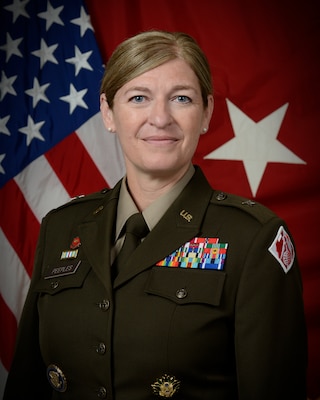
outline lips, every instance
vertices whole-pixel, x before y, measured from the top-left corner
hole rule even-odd
[[[171,136],[149,136],[147,137],[142,139],[144,142],[157,145],[165,145],[175,143],[180,140],[178,138]]]

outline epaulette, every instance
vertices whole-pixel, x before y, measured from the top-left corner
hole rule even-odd
[[[111,190],[112,189],[106,188],[105,188],[101,190],[102,191],[92,193],[87,195],[79,195],[72,198],[71,198],[67,204],[71,202],[82,201],[98,200],[104,197],[107,192]]]
[[[262,204],[250,199],[236,195],[224,192],[214,191],[213,195],[211,199],[211,203],[220,206],[233,207],[238,209],[250,215],[261,223],[263,224],[273,218],[278,217],[274,212],[263,205]]]
[[[101,190],[102,191],[92,193],[87,195],[79,195],[72,198],[67,202],[58,207],[51,211],[57,211],[67,207],[75,204],[93,201],[97,201],[102,200],[105,196],[111,189],[107,188],[105,188]]]

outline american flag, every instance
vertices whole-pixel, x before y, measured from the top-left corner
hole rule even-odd
[[[84,3],[80,0],[67,1],[61,0],[1,0],[0,62],[1,68],[0,93],[0,320],[1,327],[0,332],[0,388],[3,388],[12,357],[17,327],[31,276],[34,252],[41,220],[49,210],[68,201],[74,196],[91,192],[113,185],[124,173],[122,155],[115,137],[104,129],[99,112],[99,89],[104,67],[96,42],[92,25]]]

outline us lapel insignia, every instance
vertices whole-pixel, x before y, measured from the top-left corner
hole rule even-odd
[[[195,237],[191,241],[186,243],[172,253],[156,264],[158,266],[172,267],[189,268],[208,269],[223,270],[227,253],[228,243],[220,243],[218,238]]]
[[[190,223],[193,217],[190,213],[185,210],[181,210],[180,215],[182,217],[188,222]]]
[[[174,394],[179,390],[180,386],[180,381],[175,378],[174,376],[170,376],[166,374],[159,378],[151,385],[151,386],[153,390],[154,394],[159,395],[157,396],[168,398],[173,397]]]

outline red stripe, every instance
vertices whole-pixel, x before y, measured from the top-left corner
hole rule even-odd
[[[108,186],[105,180],[98,169],[79,138],[75,133],[72,133],[46,153],[46,157],[48,161],[71,197],[82,194],[86,194],[97,191]]]
[[[0,319],[1,323],[0,336],[0,344],[1,342],[0,351],[0,358],[2,363],[6,370],[9,370],[13,356],[14,351],[15,341],[17,330],[17,322],[13,314],[4,301],[0,293]]]
[[[10,180],[5,186],[0,189],[0,196],[1,200],[0,215],[1,226],[5,235],[26,269],[27,273],[31,276],[35,251],[40,225],[32,211],[26,202],[20,189],[14,180]]]

